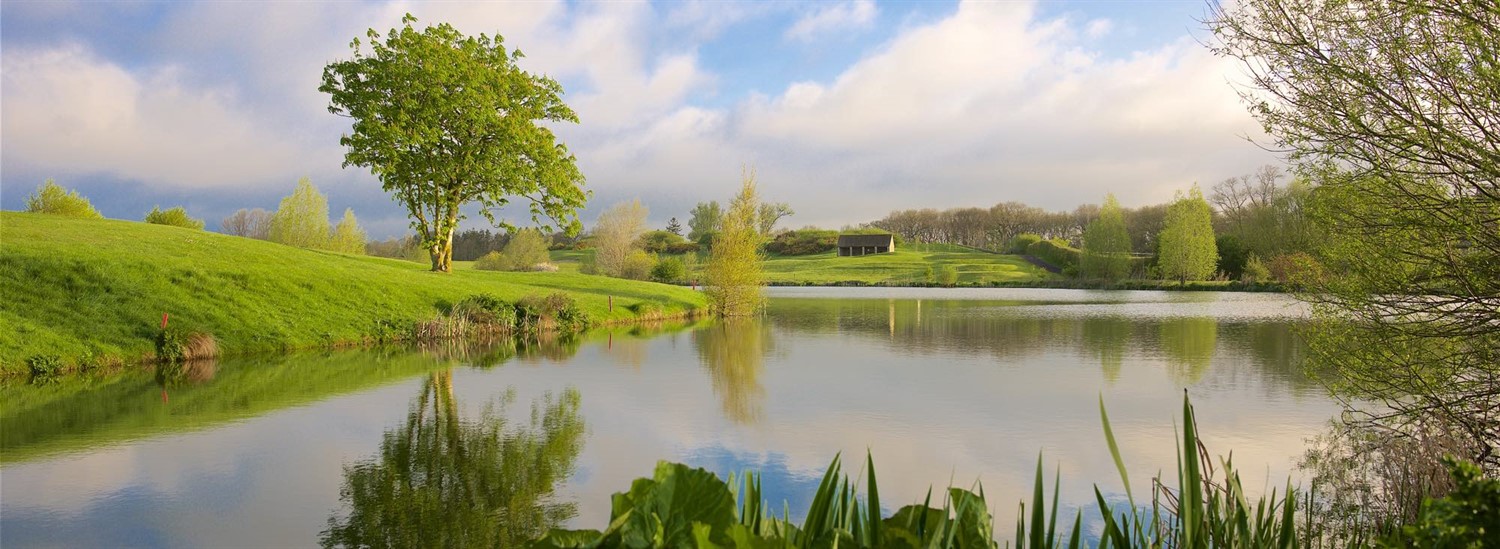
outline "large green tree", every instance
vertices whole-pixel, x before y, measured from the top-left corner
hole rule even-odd
[[[1183,286],[1188,279],[1199,280],[1206,279],[1214,273],[1218,259],[1214,230],[1212,224],[1212,211],[1197,185],[1193,185],[1186,195],[1179,192],[1168,209],[1163,230],[1159,237],[1159,248],[1158,265],[1163,277],[1177,279]]]
[[[723,214],[720,204],[716,201],[698,203],[691,211],[691,216],[688,222],[689,230],[687,238],[696,242],[706,235],[719,231]]]
[[[1306,281],[1318,323],[1309,340],[1314,359],[1337,374],[1328,379],[1337,393],[1353,402],[1378,402],[1381,406],[1357,408],[1382,432],[1394,432],[1482,463],[1491,475],[1500,472],[1500,303],[1500,65],[1500,8],[1493,1],[1399,0],[1366,1],[1260,0],[1222,6],[1208,21],[1217,38],[1216,53],[1242,63],[1250,83],[1241,92],[1250,109],[1274,139],[1273,147],[1288,151],[1300,174],[1316,183],[1311,212],[1327,231],[1322,256],[1332,276]]]
[[[1120,280],[1129,274],[1131,245],[1130,237],[1125,224],[1122,211],[1113,194],[1108,194],[1097,218],[1088,225],[1085,231],[1080,269],[1084,277]]]
[[[571,235],[581,228],[576,213],[588,197],[574,158],[546,125],[552,122],[578,122],[575,114],[562,100],[563,89],[555,80],[523,71],[517,65],[521,52],[507,50],[500,35],[465,36],[446,23],[419,30],[412,27],[415,18],[407,14],[401,27],[381,36],[375,29],[368,30],[368,44],[352,41],[353,58],[326,65],[319,90],[331,95],[329,112],[353,118],[353,131],[340,139],[347,149],[344,165],[366,167],[381,180],[384,189],[406,207],[422,246],[430,250],[433,271],[451,272],[453,234],[464,217],[461,207],[476,202],[481,215],[501,228],[515,228],[495,214],[517,196],[528,200],[531,220],[552,219]]]

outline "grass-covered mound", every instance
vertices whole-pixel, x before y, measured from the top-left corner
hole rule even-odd
[[[213,334],[221,353],[230,354],[360,342],[395,325],[407,325],[436,317],[467,296],[484,293],[509,301],[559,292],[568,293],[591,319],[605,323],[630,321],[642,310],[661,316],[685,314],[705,306],[701,295],[686,288],[571,273],[493,272],[462,269],[450,274],[430,273],[424,264],[295,248],[272,243],[183,228],[115,220],[92,220],[3,211],[0,215],[0,325],[0,373],[13,374],[25,371],[30,357],[56,355],[71,366],[137,360],[153,353],[162,313],[170,314],[170,324],[184,330]]]
[[[774,284],[827,284],[857,282],[867,284],[920,284],[937,283],[942,269],[948,267],[956,271],[956,283],[964,285],[1037,281],[1051,277],[1049,273],[1017,256],[994,254],[946,244],[898,246],[896,252],[855,257],[838,257],[835,251],[803,256],[770,256],[764,265],[767,281]]]

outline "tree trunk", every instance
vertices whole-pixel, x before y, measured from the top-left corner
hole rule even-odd
[[[431,271],[449,273],[452,269],[452,259],[454,230],[450,229],[443,234],[443,238],[429,247],[431,259]]]

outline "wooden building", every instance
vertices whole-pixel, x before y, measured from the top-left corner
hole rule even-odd
[[[838,256],[860,256],[877,253],[888,253],[895,250],[894,236],[890,234],[844,234],[839,236],[837,244]]]

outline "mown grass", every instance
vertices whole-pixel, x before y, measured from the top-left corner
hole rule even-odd
[[[867,285],[923,285],[936,283],[936,275],[943,266],[950,266],[957,272],[957,285],[984,285],[1039,282],[1057,278],[1017,256],[986,253],[948,244],[924,244],[898,248],[897,252],[856,257],[838,257],[835,252],[801,256],[767,256],[764,265],[766,280],[769,284],[792,285],[820,285],[857,283]],[[593,250],[552,251],[552,261],[565,271],[576,271],[581,262],[590,257]],[[690,278],[701,278],[699,272],[706,260],[700,260]]]
[[[484,293],[509,301],[561,291],[572,296],[589,317],[605,324],[635,320],[631,306],[648,301],[669,314],[687,314],[706,305],[700,293],[680,287],[571,273],[493,272],[459,268],[450,274],[431,273],[422,265],[405,261],[300,249],[261,241],[175,227],[116,220],[90,220],[4,211],[0,218],[0,325],[0,373],[12,375],[24,372],[29,356],[58,355],[71,367],[119,361],[131,362],[150,355],[163,312],[174,326],[215,336],[220,352],[227,355],[362,342],[386,326],[429,320],[466,296]]]
[[[845,282],[857,282],[867,284],[924,284],[936,282],[935,276],[943,265],[956,270],[958,284],[965,285],[1038,281],[1052,278],[1050,274],[1017,256],[986,253],[951,245],[928,244],[897,248],[896,252],[855,257],[838,257],[835,252],[804,256],[770,256],[764,265],[767,281],[774,284],[827,284]]]

